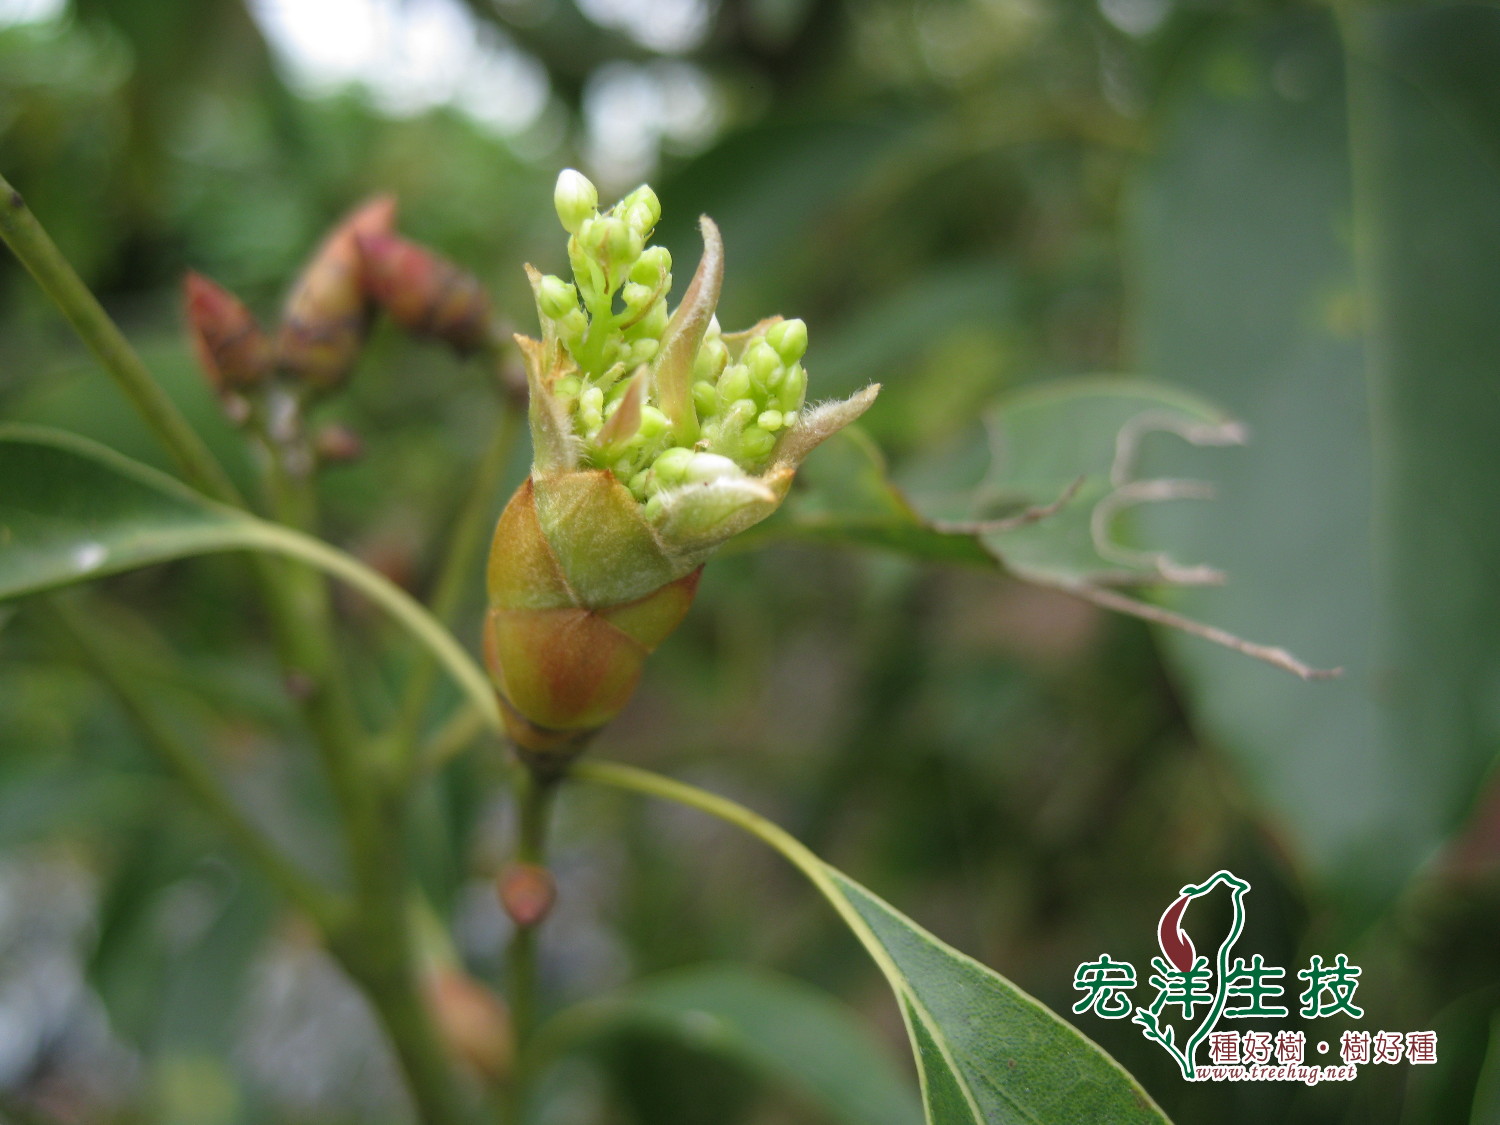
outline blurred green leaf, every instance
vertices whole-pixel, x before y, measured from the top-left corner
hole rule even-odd
[[[982,534],[981,541],[1016,574],[1070,583],[1167,582],[1201,579],[1201,569],[1179,566],[1161,554],[1125,544],[1115,524],[1140,505],[1201,495],[1193,482],[1140,479],[1138,469],[1143,446],[1151,435],[1164,432],[1196,445],[1238,444],[1242,429],[1221,411],[1194,396],[1165,387],[1114,379],[1083,379],[1056,382],[1000,400],[987,415],[991,464],[972,497],[971,517],[983,520],[989,506],[1045,506],[1074,490],[1067,501],[1044,519]]]
[[[187,555],[223,549],[225,540],[238,543],[237,533],[255,520],[211,503],[173,479],[78,437],[31,427],[0,426],[0,598],[41,591]]]
[[[374,570],[315,538],[203,498],[174,479],[74,435],[34,427],[0,426],[0,598],[42,591],[178,557],[240,549],[280,554],[309,563],[350,583],[379,604],[435,654],[474,703],[498,726],[499,718],[490,681],[447,630],[409,596]]]
[[[1160,506],[1141,515],[1154,538],[1224,566],[1235,581],[1224,593],[1179,592],[1175,603],[1188,612],[1212,611],[1230,627],[1268,632],[1319,660],[1347,666],[1344,681],[1312,690],[1177,637],[1170,643],[1202,722],[1236,755],[1314,870],[1347,896],[1371,906],[1393,894],[1465,813],[1498,741],[1493,680],[1500,663],[1500,541],[1484,482],[1500,476],[1499,320],[1493,300],[1500,287],[1500,69],[1500,12],[1488,7],[1362,10],[1352,17],[1347,54],[1330,15],[1306,12],[1261,29],[1241,24],[1206,44],[1166,122],[1132,208],[1141,368],[1220,400],[1253,428],[1255,452],[1222,459],[1222,503],[1190,516]]]
[[[858,1015],[810,986],[761,968],[734,964],[712,964],[676,971],[642,981],[621,995],[578,1010],[589,1014],[588,1027],[593,1034],[637,1027],[679,1039],[688,1046],[729,1058],[799,1093],[831,1119],[855,1125],[910,1125],[921,1120],[921,1108],[897,1063],[860,1021]]]
[[[901,1009],[919,1072],[927,1125],[1049,1125],[1085,1121],[1101,1125],[1126,1122],[1165,1123],[1167,1118],[1140,1085],[1113,1058],[1044,1005],[989,968],[944,943],[815,854],[780,827],[735,802],[693,786],[634,767],[592,759],[573,764],[569,776],[679,802],[718,817],[763,841],[799,869],[831,904],[881,969]]]

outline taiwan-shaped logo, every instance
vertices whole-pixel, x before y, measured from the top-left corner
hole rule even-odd
[[[1136,1007],[1132,1021],[1143,1027],[1145,1036],[1163,1046],[1177,1061],[1185,1078],[1196,1077],[1195,1057],[1200,1044],[1206,1041],[1224,1014],[1231,982],[1240,987],[1251,966],[1242,960],[1231,965],[1230,955],[1245,926],[1244,898],[1251,884],[1223,869],[1202,884],[1185,886],[1176,900],[1165,910],[1158,925],[1158,941],[1162,955],[1153,957],[1148,983],[1158,991],[1155,1000],[1147,1007]],[[1211,959],[1197,950],[1181,923],[1189,905],[1223,885],[1232,895],[1232,925]],[[1175,1007],[1180,1022],[1168,1023],[1164,1017]],[[1256,1014],[1285,1015],[1285,1008]],[[1256,1003],[1262,1002],[1269,988],[1255,997]],[[1200,1020],[1194,1029],[1191,1023],[1201,1008]],[[1270,970],[1278,977],[1285,970]]]

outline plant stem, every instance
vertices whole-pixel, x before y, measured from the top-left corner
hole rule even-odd
[[[526,1045],[536,1023],[537,961],[538,924],[517,925],[508,952],[509,1001],[516,1045],[517,1064],[508,1091],[509,1119],[515,1123],[521,1121],[527,1096],[530,1076],[526,1068]],[[523,765],[518,771],[517,795],[519,822],[515,862],[544,866],[552,800],[557,788],[559,777],[543,775]]]
[[[429,603],[431,613],[441,624],[451,627],[479,558],[483,535],[489,530],[495,495],[508,464],[519,425],[519,411],[504,407],[483,455],[473,471],[470,487],[450,535]],[[405,691],[389,737],[396,754],[405,756],[413,770],[430,764],[430,757],[416,752],[422,721],[436,681],[437,664],[429,654],[421,652],[408,675]]]
[[[337,924],[343,907],[290,860],[245,816],[204,762],[154,708],[149,693],[127,672],[128,658],[116,649],[96,617],[86,618],[70,599],[55,597],[41,600],[61,632],[66,635],[91,671],[106,685],[148,746],[178,782],[245,855],[291,901],[325,930]]]
[[[0,236],[72,325],[75,331],[152,429],[188,481],[203,492],[225,503],[241,504],[238,492],[206,445],[146,369],[143,362],[8,181],[0,175]]]
[[[520,777],[517,796],[519,820],[516,862],[544,866],[552,797],[557,787],[555,778],[542,777],[523,766],[518,772]],[[511,993],[510,1002],[518,1043],[524,1042],[535,1022],[536,960],[536,926],[518,926],[512,940],[509,955]]]

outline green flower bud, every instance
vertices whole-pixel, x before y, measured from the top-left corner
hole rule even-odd
[[[630,279],[635,282],[655,288],[669,282],[671,266],[671,255],[665,247],[653,246],[644,249],[631,270]]]
[[[773,375],[782,367],[781,356],[765,341],[758,341],[747,350],[744,357],[744,363],[748,367],[753,383],[762,388],[767,388]]]
[[[621,291],[621,298],[628,310],[635,311],[644,309],[654,296],[654,289],[650,286],[634,282],[627,282]]]
[[[694,383],[693,392],[694,404],[701,418],[712,417],[717,411],[719,406],[717,392],[715,386],[707,381],[699,381]]]
[[[679,447],[673,447],[664,452],[653,462],[652,471],[657,481],[663,485],[679,484],[688,479],[688,473],[694,457],[693,451]]]
[[[564,228],[573,234],[578,234],[585,221],[596,214],[598,200],[597,189],[583,174],[571,168],[559,173],[554,192],[554,204],[558,216]]]
[[[541,279],[536,292],[536,299],[540,311],[549,318],[559,319],[578,309],[578,292],[574,286],[553,275],[546,275]]]
[[[767,331],[766,340],[776,351],[784,363],[789,366],[799,361],[806,352],[808,340],[806,323],[798,317],[776,323]]]
[[[740,438],[740,445],[743,457],[749,460],[758,460],[769,455],[775,447],[776,436],[759,426],[750,426],[744,430]]]
[[[742,476],[743,474],[733,460],[722,455],[710,453],[691,453],[684,468],[683,479],[690,483],[704,483],[728,476]]]
[[[786,376],[777,393],[777,403],[783,412],[800,410],[804,400],[807,383],[806,371],[798,364],[794,364],[787,371]]]
[[[756,425],[767,431],[773,432],[783,427],[783,416],[780,411],[772,410],[763,411],[757,418]]]
[[[749,370],[743,364],[735,364],[725,369],[718,382],[718,393],[721,400],[727,402],[743,399],[750,392],[751,382]]]
[[[642,185],[623,199],[617,207],[624,218],[643,238],[649,235],[656,225],[660,217],[661,211],[659,200],[654,191],[647,185]]]

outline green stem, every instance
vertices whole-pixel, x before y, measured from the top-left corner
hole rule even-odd
[[[510,458],[519,426],[519,411],[503,407],[503,412],[492,433],[491,439],[472,475],[472,481],[449,538],[430,601],[430,613],[441,624],[451,627],[480,556],[483,537],[490,528],[495,495]],[[430,757],[416,752],[423,719],[435,685],[438,665],[429,654],[421,653],[409,674],[404,694],[389,739],[397,754],[406,754],[413,768],[420,768],[430,763]]]
[[[556,779],[542,778],[523,766],[517,794],[519,814],[519,826],[515,862],[540,866],[545,865],[546,847],[552,797],[556,790]],[[523,1042],[535,1023],[536,1005],[536,926],[517,926],[509,952],[512,1016],[519,1044]]]
[[[236,489],[206,445],[146,369],[143,362],[7,180],[0,175],[0,236],[72,325],[75,331],[145,420],[190,483],[213,498],[236,505],[242,503]]]
[[[66,635],[91,671],[106,685],[150,749],[196,803],[284,895],[325,930],[337,924],[342,908],[328,891],[318,885],[282,853],[241,810],[221,786],[212,771],[155,709],[148,691],[128,673],[129,657],[116,649],[97,617],[86,618],[68,598],[50,598],[42,600],[62,633]]]
[[[529,1076],[525,1064],[525,1048],[536,1023],[537,1009],[537,962],[538,925],[517,925],[508,951],[509,1001],[517,1051],[517,1065],[508,1091],[511,1121],[520,1121],[528,1094]],[[520,768],[517,796],[519,820],[515,862],[544,866],[552,800],[557,788],[558,778],[543,776],[524,766]]]

